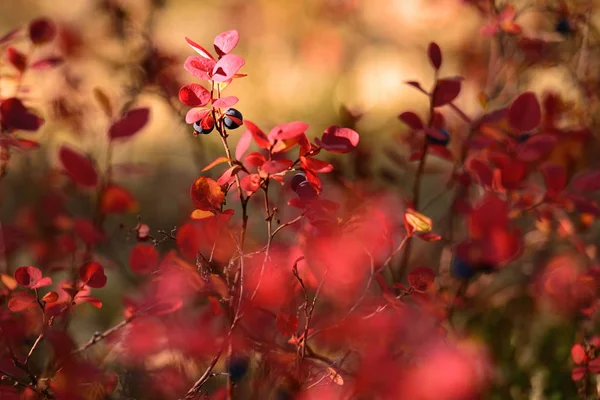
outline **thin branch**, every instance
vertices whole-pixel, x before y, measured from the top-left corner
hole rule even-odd
[[[134,315],[122,321],[118,324],[111,328],[99,334],[95,334],[83,345],[77,349],[73,351],[73,354],[77,354],[82,352],[96,344],[112,335],[122,329],[126,326],[133,321],[136,316]]]

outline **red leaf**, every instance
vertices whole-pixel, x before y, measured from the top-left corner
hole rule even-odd
[[[220,59],[214,66],[212,73],[212,79],[216,82],[224,82],[232,78],[239,70],[245,64],[245,60],[240,56],[231,54],[227,54]]]
[[[244,124],[249,130],[258,146],[265,149],[269,149],[271,147],[271,143],[269,139],[265,133],[252,122],[248,120],[244,120]]]
[[[277,315],[276,320],[276,326],[280,333],[286,337],[290,337],[296,334],[298,327],[298,319],[296,315],[283,312],[280,311]]]
[[[43,70],[55,67],[64,63],[64,59],[60,57],[55,56],[42,59],[38,60],[32,63],[29,67],[30,69],[37,70]]]
[[[56,26],[52,21],[46,18],[40,18],[33,21],[29,24],[29,33],[30,39],[32,43],[37,45],[46,43],[54,39],[57,31]]]
[[[222,157],[219,157],[203,168],[201,172],[204,172],[209,170],[218,165],[222,163],[228,162],[230,160],[226,157],[224,156],[220,156]]]
[[[11,65],[21,73],[26,69],[27,65],[27,57],[22,53],[12,47],[6,49],[7,58]]]
[[[349,152],[356,148],[359,142],[359,134],[353,130],[348,128],[341,128],[337,126],[331,126],[325,130],[321,140],[317,139],[314,141],[322,148],[332,153],[340,154],[344,154]]]
[[[582,379],[587,373],[587,369],[584,367],[580,366],[574,368],[571,376],[574,381],[578,381]]]
[[[98,174],[92,161],[85,155],[66,146],[62,146],[59,151],[59,159],[63,167],[75,182],[82,186],[89,187],[96,186],[98,183]]]
[[[38,268],[31,266],[23,266],[16,269],[14,275],[15,279],[21,286],[26,287],[31,289],[35,289],[51,285],[53,281],[48,277],[42,277],[42,272]]]
[[[239,100],[237,97],[233,96],[227,96],[216,100],[213,104],[214,109],[215,108],[222,108],[231,107],[236,104]]]
[[[205,117],[211,113],[211,109],[200,108],[196,107],[198,108],[193,108],[188,111],[185,118],[186,123],[191,124],[204,119]]]
[[[214,43],[214,47],[216,52],[220,57],[231,52],[237,45],[239,41],[239,33],[235,30],[230,30],[220,34],[215,38]]]
[[[571,355],[574,363],[577,364],[583,364],[586,360],[587,362],[587,356],[585,351],[583,347],[579,344],[576,344],[572,346],[571,351]]]
[[[424,125],[420,118],[416,113],[409,111],[401,113],[398,118],[407,125],[411,128],[417,130],[423,129]]]
[[[137,211],[138,203],[130,192],[121,186],[113,184],[108,184],[103,190],[99,201],[100,207],[100,211],[105,214],[116,213],[124,213]]]
[[[541,123],[541,107],[534,92],[529,91],[522,94],[513,101],[508,111],[508,121],[511,127],[517,131],[522,132],[530,131],[536,128]]]
[[[195,260],[197,255],[200,248],[200,241],[201,239],[200,234],[196,226],[190,223],[186,223],[177,229],[176,239],[176,243],[180,254],[187,259],[191,260]]]
[[[11,31],[10,31],[1,37],[0,38],[0,45],[4,45],[5,44],[14,38],[20,33],[21,29],[19,28],[18,28]]]
[[[110,139],[123,138],[132,136],[141,130],[147,123],[149,119],[150,112],[150,108],[139,108],[128,111],[120,120],[116,122],[110,127],[108,132]]]
[[[32,113],[28,111],[19,98],[12,98],[8,98],[2,101],[0,105],[0,118],[5,128],[12,129],[30,131],[36,131],[43,124],[44,120]]]
[[[303,122],[299,121],[289,123],[281,124],[274,127],[270,132],[268,136],[270,139],[277,140],[283,140],[292,139],[296,138],[304,133],[309,129],[309,125]]]
[[[141,274],[147,274],[153,272],[157,268],[159,261],[159,253],[153,245],[139,244],[132,249],[129,258],[129,266],[134,273]]]
[[[425,241],[430,242],[437,241],[441,240],[442,237],[440,235],[430,232],[417,232],[412,234],[414,235]]]
[[[493,176],[493,170],[489,165],[478,159],[472,158],[467,161],[467,168],[471,175],[474,175],[477,180],[481,186],[490,188],[492,186]]]
[[[260,183],[261,179],[258,174],[251,174],[245,176],[240,182],[241,189],[245,191],[246,195],[248,196],[260,189]]]
[[[433,94],[433,107],[439,107],[448,104],[454,100],[459,94],[461,90],[462,78],[447,78],[438,80],[434,89]]]
[[[555,136],[547,134],[539,134],[531,137],[527,140],[517,146],[516,152],[519,159],[526,162],[531,162],[536,161],[550,153],[555,147],[557,140]]]
[[[96,228],[92,222],[85,219],[79,218],[74,221],[74,227],[75,231],[84,244],[89,246],[93,246],[103,241],[105,238],[104,234]]]
[[[212,72],[216,64],[214,60],[196,56],[189,56],[184,63],[184,67],[188,73],[197,78],[203,80],[210,80],[211,78]]]
[[[417,89],[423,93],[427,94],[427,93],[422,87],[419,82],[413,81],[406,81],[404,83],[413,87]]]
[[[74,300],[75,304],[89,303],[90,304],[96,308],[100,309],[101,307],[102,309],[102,301],[97,298],[93,296],[83,295],[84,296],[77,295]]]
[[[259,167],[263,165],[266,161],[266,160],[265,156],[260,153],[256,152],[252,152],[245,157],[244,163]]]
[[[252,136],[251,132],[247,131],[245,131],[240,137],[236,146],[235,155],[236,160],[241,160],[244,154],[247,150],[249,147],[252,140]]]
[[[182,103],[190,107],[202,107],[208,104],[211,100],[211,96],[210,92],[201,85],[193,83],[183,86],[179,91],[179,98]]]
[[[449,137],[443,133],[438,129],[433,127],[428,127],[424,130],[426,134],[434,139],[440,140],[442,141],[446,141],[450,138]]]
[[[301,156],[300,158],[303,168],[317,173],[326,173],[331,172],[334,168],[332,164],[313,158]]]
[[[241,167],[238,165],[233,165],[233,166],[229,168],[218,178],[217,183],[218,185],[222,186],[227,184],[231,182],[239,171],[241,171]]]
[[[203,57],[207,59],[212,60],[214,63],[214,57],[204,48],[187,37],[185,37],[185,39],[189,46],[195,51]]]
[[[543,175],[548,197],[553,197],[557,196],[565,187],[567,183],[567,175],[565,169],[561,165],[549,163],[546,163],[540,167],[541,173]]]
[[[83,283],[90,287],[95,288],[101,288],[105,286],[107,281],[107,278],[104,273],[104,268],[99,263],[95,262],[88,262],[80,267],[79,273],[80,277]]]
[[[16,312],[20,312],[32,308],[37,307],[38,305],[36,297],[30,292],[21,291],[19,292],[13,292],[8,302],[8,307],[11,311]]]
[[[600,171],[590,171],[580,174],[573,179],[572,185],[575,189],[579,191],[586,192],[595,191],[600,189]]]
[[[442,55],[441,50],[438,44],[434,42],[431,42],[428,47],[428,54],[429,60],[434,68],[437,70],[441,67],[442,61]]]
[[[433,270],[429,268],[425,267],[419,267],[414,269],[409,273],[408,278],[409,283],[415,290],[423,292],[428,290],[434,282],[435,278],[435,274]]]
[[[274,174],[282,172],[290,168],[293,164],[292,160],[283,159],[281,160],[272,160],[265,163],[260,167],[262,171],[270,174]]]
[[[196,208],[207,211],[211,211],[219,208],[224,200],[224,194],[220,186],[212,179],[207,177],[201,176],[191,185],[190,193],[193,202]]]

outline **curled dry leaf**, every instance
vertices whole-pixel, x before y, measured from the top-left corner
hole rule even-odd
[[[202,176],[195,180],[190,189],[190,194],[195,207],[202,210],[211,211],[219,208],[223,202],[225,197],[222,188],[217,182],[210,178]]]

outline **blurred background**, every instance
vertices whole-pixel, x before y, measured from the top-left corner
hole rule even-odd
[[[411,109],[425,117],[429,100],[404,81],[420,81],[427,89],[434,79],[426,53],[430,41],[440,44],[444,58],[441,76],[466,76],[462,92],[455,103],[470,116],[482,111],[478,96],[488,82],[489,39],[479,35],[485,21],[466,0],[223,0],[215,1],[171,0],[22,0],[0,2],[0,36],[41,16],[52,18],[60,26],[57,40],[39,50],[38,56],[60,55],[66,62],[59,67],[26,75],[21,89],[27,105],[39,111],[47,121],[39,132],[22,136],[41,142],[40,149],[12,156],[9,172],[0,185],[0,221],[25,226],[33,211],[40,211],[40,199],[47,190],[63,186],[65,178],[56,172],[58,147],[67,143],[91,155],[102,169],[106,168],[107,130],[110,124],[93,93],[98,88],[104,92],[117,110],[131,106],[151,108],[151,121],[142,133],[114,148],[115,181],[131,190],[140,204],[137,214],[111,216],[105,223],[111,242],[103,253],[124,263],[135,240],[126,236],[121,226],[134,227],[138,216],[153,229],[170,229],[185,219],[192,209],[188,187],[208,163],[223,154],[217,134],[194,137],[192,128],[183,121],[187,108],[176,98],[181,85],[197,81],[182,68],[186,58],[195,54],[184,40],[185,35],[211,51],[214,36],[231,28],[239,31],[241,40],[234,53],[244,56],[246,78],[235,80],[224,93],[241,99],[235,108],[267,132],[276,124],[300,120],[310,124],[309,137],[319,136],[329,125],[345,125],[352,119],[344,109],[363,116],[354,127],[362,136],[356,164],[340,159],[340,172],[368,180],[375,187],[387,187],[403,195],[411,191],[415,166],[406,162],[408,150],[396,137],[407,129],[397,118],[400,112]],[[531,398],[531,382],[547,381],[559,398],[563,391],[573,389],[567,361],[574,331],[568,324],[542,321],[530,325],[531,300],[520,298],[479,318],[471,328],[494,349],[494,356],[507,358],[500,368],[499,398]],[[136,280],[114,260],[113,271],[108,271],[110,285],[97,292],[106,304],[101,314],[89,309],[90,317],[73,328],[80,340],[121,320],[121,292]],[[551,64],[518,72],[521,92],[526,86],[540,93],[549,89],[559,91],[566,99],[580,106],[587,104],[566,70]],[[558,51],[567,54],[577,41],[564,42],[554,37],[555,18],[531,11],[518,19],[530,37],[544,37],[562,44]],[[430,157],[423,187],[423,204],[438,195],[453,164]],[[15,254],[8,267],[35,265],[39,250],[32,245]],[[73,215],[90,217],[91,197],[84,193],[70,206]],[[450,196],[442,197],[427,213],[435,221],[448,211]],[[9,69],[1,68],[0,89],[3,97],[15,90]],[[455,113],[444,111],[451,131],[464,129]],[[423,264],[439,259],[441,247],[433,252],[417,252]],[[555,371],[566,379],[546,379]],[[231,131],[232,143],[244,131]],[[503,390],[502,380],[517,383]],[[526,2],[547,5],[548,1]]]

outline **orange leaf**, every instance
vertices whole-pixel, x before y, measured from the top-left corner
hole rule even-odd
[[[201,210],[210,211],[219,208],[223,202],[225,197],[221,187],[212,179],[207,177],[201,176],[191,185],[190,194],[195,207]]]
[[[138,204],[134,197],[123,187],[114,184],[110,184],[104,188],[100,201],[100,209],[104,214],[115,213],[120,213],[135,212],[138,208]]]

